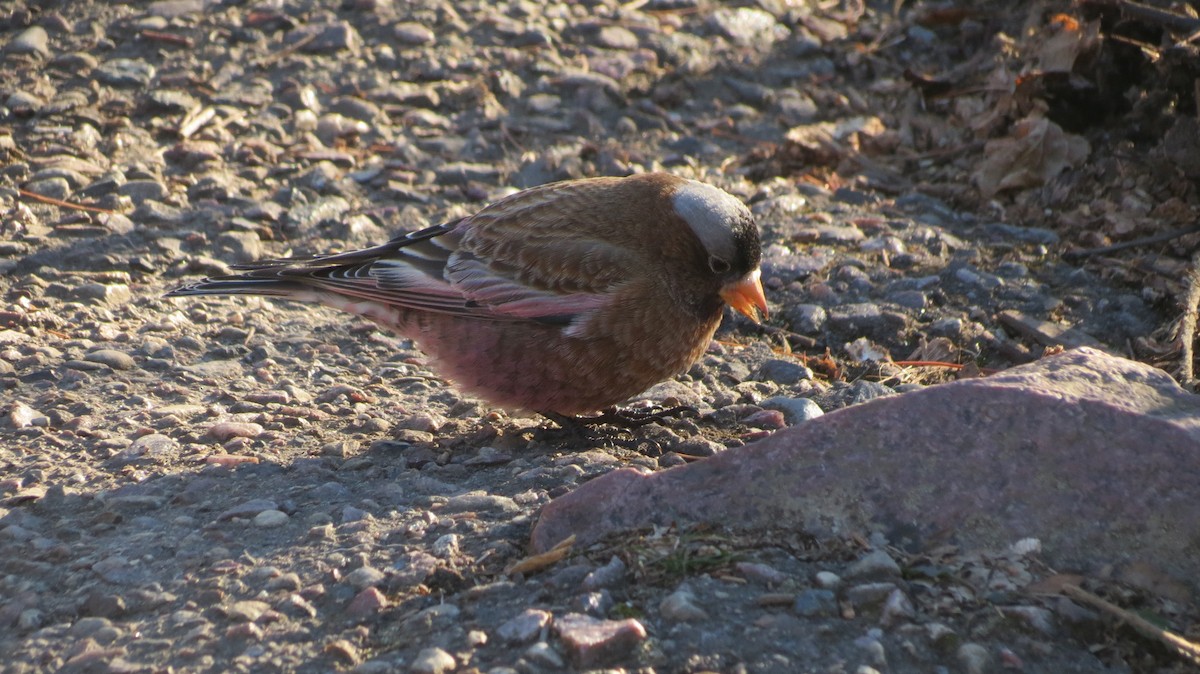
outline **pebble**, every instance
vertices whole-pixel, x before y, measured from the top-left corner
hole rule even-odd
[[[496,630],[497,637],[502,641],[511,645],[519,645],[534,641],[550,623],[552,616],[550,612],[544,610],[530,608],[502,623]]]
[[[793,330],[800,333],[809,335],[819,333],[824,327],[828,319],[828,313],[823,306],[812,304],[799,304],[784,309],[784,317]]]
[[[360,591],[369,587],[377,586],[383,582],[386,576],[382,571],[368,566],[363,566],[351,572],[344,577],[343,581],[347,583],[355,589]]]
[[[20,54],[36,54],[44,57],[50,55],[48,32],[40,26],[32,26],[18,33],[7,45],[7,51]]]
[[[422,24],[414,22],[401,22],[393,25],[393,34],[399,44],[404,46],[415,47],[430,44],[436,41],[436,36],[433,30]]]
[[[894,559],[884,550],[879,549],[871,551],[849,566],[842,575],[844,578],[857,580],[873,578],[895,578],[901,576],[901,569]]]
[[[744,577],[750,580],[769,586],[782,584],[789,579],[788,575],[769,565],[755,562],[737,562],[734,566],[735,570]]]
[[[544,667],[554,670],[560,670],[564,668],[566,664],[561,656],[546,641],[540,641],[529,646],[523,653],[523,657],[531,663],[537,666]]]
[[[129,197],[134,205],[140,205],[149,200],[162,201],[169,193],[166,186],[157,180],[149,179],[139,179],[128,181],[118,187],[118,194]]]
[[[65,200],[69,198],[71,194],[71,186],[67,179],[60,177],[53,177],[44,179],[31,181],[23,185],[24,189],[35,194],[60,200]]]
[[[986,647],[980,644],[972,642],[963,643],[958,649],[956,656],[963,668],[964,674],[984,674],[990,670],[991,657]]]
[[[136,368],[136,362],[133,357],[121,351],[110,349],[100,349],[89,353],[84,356],[85,361],[101,363],[110,367],[115,370],[130,370]]]
[[[222,442],[238,437],[251,438],[257,437],[263,433],[264,429],[262,425],[256,423],[240,422],[226,422],[217,422],[208,428],[207,434],[211,437]]]
[[[282,526],[288,522],[290,518],[287,514],[279,510],[269,509],[258,513],[253,519],[254,525],[261,528],[276,528]]]
[[[250,499],[224,511],[217,517],[217,521],[226,521],[237,518],[247,519],[252,518],[265,511],[272,510],[277,510],[278,506],[276,502],[268,499]]]
[[[414,674],[444,674],[456,670],[457,662],[453,656],[440,648],[432,647],[422,649],[414,659],[409,669]]]
[[[760,366],[755,376],[759,381],[767,381],[786,386],[795,384],[803,380],[812,380],[813,374],[809,368],[793,360],[777,359],[769,359]]]
[[[616,661],[629,656],[647,637],[647,631],[637,619],[603,620],[573,613],[557,618],[553,627],[567,652],[568,657],[576,667],[589,668]]]
[[[101,64],[93,71],[92,75],[104,84],[123,87],[147,87],[156,74],[156,69],[151,65],[139,59],[115,58]]]
[[[110,306],[117,306],[130,303],[133,297],[131,289],[127,284],[115,283],[86,283],[75,289],[73,295],[81,300],[89,302],[98,302]],[[114,368],[118,369],[131,369],[129,368]]]
[[[665,619],[672,622],[697,622],[709,619],[709,614],[701,608],[695,604],[695,597],[690,591],[681,588],[673,592],[660,602],[659,609]]]
[[[587,574],[580,584],[580,588],[586,591],[590,591],[614,587],[624,579],[627,569],[625,564],[618,556],[612,556],[608,563]]]
[[[390,602],[382,592],[374,587],[369,587],[356,594],[347,607],[346,614],[352,618],[367,618],[378,614],[389,606]]]
[[[805,617],[826,616],[833,616],[840,615],[835,593],[826,589],[807,589],[797,593],[792,609],[798,614]]]
[[[785,396],[775,396],[762,401],[758,404],[765,409],[777,410],[782,413],[785,421],[789,426],[794,426],[821,416],[824,414],[818,403],[808,398],[796,398]]]

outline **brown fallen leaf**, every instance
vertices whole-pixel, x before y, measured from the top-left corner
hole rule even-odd
[[[1084,138],[1066,132],[1053,121],[1032,115],[1018,122],[1009,137],[992,140],[985,145],[985,159],[972,177],[984,197],[991,198],[1002,191],[1041,186],[1067,169],[1081,164],[1090,155],[1090,146]]]
[[[530,556],[516,562],[506,569],[506,575],[513,575],[520,574],[525,575],[542,570],[560,561],[570,553],[576,539],[576,535],[571,535],[546,552]]]

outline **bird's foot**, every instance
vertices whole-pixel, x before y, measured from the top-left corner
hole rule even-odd
[[[604,410],[601,414],[593,416],[570,416],[546,412],[540,413],[566,430],[585,433],[597,427],[606,425],[628,430],[642,427],[669,418],[682,418],[686,416],[698,416],[698,411],[690,406],[681,405],[668,408],[657,406],[644,409],[622,408],[611,407]]]

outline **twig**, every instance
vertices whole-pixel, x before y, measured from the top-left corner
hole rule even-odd
[[[1158,24],[1172,30],[1187,32],[1191,32],[1200,28],[1200,21],[1192,17],[1136,2],[1129,0],[1121,0],[1119,4],[1120,8],[1127,16],[1144,21]]]
[[[1182,349],[1181,357],[1182,361],[1180,379],[1183,386],[1194,387],[1196,383],[1194,375],[1194,349],[1197,320],[1197,313],[1200,309],[1200,261],[1200,252],[1192,257],[1187,276],[1187,286],[1183,301],[1183,314],[1181,318],[1180,337]]]
[[[18,193],[22,196],[39,202],[58,206],[74,210],[78,210],[106,214],[115,214],[115,211],[107,209],[74,203],[39,194],[18,188]]]
[[[188,37],[160,31],[145,29],[140,34],[143,38],[155,41],[174,45],[189,48],[194,47],[194,41]]]
[[[1192,225],[1192,226],[1161,233],[1146,237],[1095,248],[1068,251],[1063,254],[1064,258],[1077,259],[1114,252],[1130,248],[1164,242],[1191,234],[1200,232],[1200,225]]]
[[[206,106],[198,109],[193,109],[181,122],[178,134],[181,138],[186,139],[194,134],[211,120],[216,115],[216,109],[211,106]]]
[[[1062,587],[1063,594],[1114,616],[1127,624],[1143,636],[1160,641],[1176,654],[1194,664],[1200,664],[1200,646],[1171,632],[1161,629],[1143,618],[1074,585],[1067,584]]]

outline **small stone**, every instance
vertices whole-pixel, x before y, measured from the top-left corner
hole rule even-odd
[[[133,357],[121,351],[110,349],[101,349],[89,353],[84,356],[84,360],[91,362],[101,363],[110,367],[115,370],[129,370],[136,367],[136,362]]]
[[[134,205],[139,205],[149,200],[162,201],[169,193],[165,185],[156,180],[149,179],[130,180],[118,188],[118,193],[129,197]]]
[[[303,50],[310,53],[331,53],[341,51],[348,51],[355,53],[359,50],[362,40],[357,31],[352,25],[344,21],[337,21],[322,25],[315,24],[293,31],[297,40],[305,39],[315,34],[315,38],[304,44]]]
[[[44,57],[49,55],[48,34],[46,30],[40,26],[31,26],[20,33],[8,43],[7,50],[13,53],[26,54],[36,54]]]
[[[393,33],[397,43],[404,46],[411,46],[413,47],[431,44],[436,41],[436,34],[429,28],[422,24],[414,22],[403,22],[393,25]]]
[[[629,655],[647,636],[644,626],[635,619],[615,620],[602,620],[579,614],[572,613],[564,616],[555,621],[554,628],[567,651],[569,658],[577,667],[588,668],[621,659]]]
[[[883,603],[892,592],[897,589],[896,584],[889,582],[878,582],[874,583],[865,583],[848,588],[845,597],[855,608],[862,609],[878,606]]]
[[[265,586],[268,591],[276,591],[281,590],[291,592],[297,591],[301,588],[302,584],[301,580],[298,574],[294,572],[287,572],[270,579]]]
[[[132,300],[132,292],[127,284],[86,283],[75,289],[74,296],[82,300],[92,302],[100,302],[110,306],[115,306],[127,304]]]
[[[664,618],[673,622],[689,622],[706,620],[710,617],[705,611],[694,603],[695,595],[684,589],[679,589],[662,600],[659,607]]]
[[[800,304],[785,310],[784,315],[787,321],[795,331],[804,334],[815,334],[820,332],[828,321],[828,313],[824,307],[813,304]]]
[[[539,641],[526,649],[523,654],[523,658],[536,665],[554,670],[564,669],[565,663],[562,658],[549,644],[544,641]]]
[[[360,591],[369,587],[377,586],[383,582],[386,576],[383,572],[375,568],[367,566],[363,566],[349,573],[344,577],[344,581],[356,589]]]
[[[163,434],[151,433],[137,438],[125,449],[121,451],[110,459],[110,465],[119,466],[143,463],[161,463],[177,453],[179,445],[177,441]]]
[[[43,179],[31,181],[24,185],[24,189],[35,194],[61,200],[67,199],[71,194],[71,188],[67,179],[62,177],[52,177]]]
[[[831,590],[835,590],[841,585],[842,581],[841,577],[834,573],[827,571],[820,571],[814,575],[814,579],[818,587]]]
[[[265,511],[278,509],[276,502],[266,499],[251,499],[226,510],[217,517],[217,521],[225,521],[237,518],[252,518]]]
[[[822,616],[838,616],[839,610],[835,595],[832,591],[824,589],[807,589],[797,594],[792,609],[799,615],[807,617]]]
[[[416,674],[444,674],[452,671],[458,666],[454,657],[440,648],[432,647],[423,649],[417,655],[410,667],[410,671]]]
[[[21,611],[17,618],[16,625],[21,631],[31,631],[40,627],[46,622],[46,615],[42,610],[35,608],[29,608]]]
[[[451,533],[443,535],[436,539],[431,547],[431,551],[436,555],[444,559],[449,559],[459,554],[460,544],[460,537],[456,534]]]
[[[584,578],[580,585],[581,589],[589,591],[612,587],[618,583],[624,578],[627,568],[623,561],[618,556],[613,556],[607,564],[592,571]]]
[[[911,600],[903,590],[897,588],[890,593],[884,602],[880,615],[880,624],[887,626],[895,625],[903,621],[909,620],[915,617],[915,608]]]
[[[212,425],[207,432],[210,437],[222,442],[229,440],[236,437],[254,438],[263,433],[264,429],[260,424],[244,422],[219,422]]]
[[[969,642],[961,645],[957,652],[957,658],[962,665],[965,674],[984,674],[989,670],[990,660],[990,655],[986,647],[974,642]]]
[[[792,360],[778,359],[769,359],[760,366],[755,378],[760,381],[766,381],[784,385],[793,385],[802,380],[812,380],[813,374],[811,370],[803,365]]]
[[[381,591],[374,587],[368,587],[357,594],[351,601],[346,610],[346,614],[353,618],[366,618],[377,614],[390,604]]]
[[[156,73],[155,67],[139,59],[116,58],[103,63],[94,70],[93,75],[104,84],[116,86],[143,87],[149,85]]]
[[[84,615],[109,618],[118,617],[124,614],[127,608],[126,603],[123,597],[98,591],[92,591],[79,609]]]
[[[821,416],[825,413],[816,402],[808,398],[795,398],[787,396],[775,396],[762,401],[758,404],[765,409],[776,410],[782,413],[785,421],[790,426],[794,426]]]
[[[534,641],[549,623],[552,616],[548,611],[530,608],[501,624],[496,630],[496,635],[504,642],[510,645],[518,645]]]
[[[879,578],[895,578],[901,575],[900,567],[885,550],[874,550],[861,558],[847,568],[843,575],[845,578],[854,579]]]
[[[286,513],[273,509],[268,510],[264,510],[254,517],[253,522],[255,526],[262,528],[274,528],[282,526],[288,522],[290,518]]]
[[[488,511],[507,513],[513,513],[520,510],[520,506],[509,497],[478,492],[473,492],[452,497],[442,506],[440,512],[450,513]]]
[[[49,425],[49,418],[22,402],[15,402],[9,409],[9,423],[15,428],[26,428],[32,426],[44,426]]]
[[[788,576],[771,566],[766,564],[753,562],[737,562],[734,567],[736,571],[746,578],[767,585],[777,585],[781,584],[787,580]]]
[[[625,50],[633,50],[638,48],[639,42],[637,35],[628,29],[617,25],[611,25],[602,27],[597,35],[596,40],[597,44],[605,48]]]
[[[227,618],[231,620],[245,622],[252,622],[257,620],[265,613],[271,609],[270,605],[266,602],[253,600],[246,600],[242,601],[237,601],[223,608],[222,610]]]

